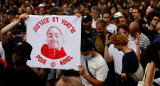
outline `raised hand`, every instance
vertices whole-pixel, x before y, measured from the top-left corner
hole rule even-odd
[[[24,21],[29,17],[28,14],[21,14],[18,20],[19,23]]]
[[[106,36],[105,45],[107,45],[107,47],[110,43],[109,37],[109,33],[108,32]]]
[[[136,39],[133,39],[133,41],[134,41],[136,45],[139,45],[139,37],[140,37],[139,33],[136,33]]]

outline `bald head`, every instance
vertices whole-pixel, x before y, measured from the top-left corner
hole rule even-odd
[[[155,10],[153,8],[149,8],[146,10],[146,15],[147,15],[151,12]]]
[[[82,82],[78,79],[74,77],[68,77],[62,76],[62,78],[60,78],[56,84],[56,86],[83,86]]]
[[[136,22],[131,22],[129,26],[130,35],[133,37],[137,36],[136,35],[136,33],[140,32],[139,24]]]

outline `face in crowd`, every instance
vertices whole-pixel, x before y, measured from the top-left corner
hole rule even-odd
[[[103,14],[103,20],[105,20],[107,24],[108,24],[110,20],[110,16],[109,13],[107,14]]]
[[[92,21],[83,21],[82,24],[83,25],[85,30],[89,30],[91,27]]]
[[[99,24],[96,24],[96,30],[99,36],[104,36],[105,35],[106,27],[103,27],[101,23],[97,23]]]
[[[155,16],[154,16],[150,23],[155,29],[156,26],[157,21],[158,23],[159,17]]]
[[[139,14],[138,9],[133,9],[133,10],[132,14],[134,19],[138,19],[140,16],[140,12]]]

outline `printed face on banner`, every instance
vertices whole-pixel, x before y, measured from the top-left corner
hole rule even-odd
[[[63,36],[61,30],[57,27],[53,26],[49,28],[46,34],[47,38],[46,40],[47,44],[44,44],[41,49],[41,51],[42,55],[43,55],[48,58],[53,59],[59,59],[64,57],[65,55],[66,57],[66,54],[63,47]]]
[[[31,67],[49,68],[60,69],[73,69],[78,70],[78,65],[80,65],[80,48],[81,24],[81,20],[80,16],[79,18],[75,16],[67,16],[49,15],[42,16],[34,15],[30,15],[28,20],[27,21],[27,34],[26,36],[27,42],[31,44],[33,48],[31,55],[31,60],[29,60],[27,61],[27,65]]]

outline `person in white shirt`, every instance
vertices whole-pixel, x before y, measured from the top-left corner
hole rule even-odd
[[[100,18],[100,10],[97,6],[93,6],[91,9],[91,15],[93,19],[92,22],[92,28],[96,28],[96,23]]]
[[[81,46],[81,57],[82,65],[79,65],[79,71],[81,76],[82,82],[85,86],[102,86],[103,82],[106,78],[108,73],[108,69],[109,70],[107,65],[105,61],[101,55],[99,53],[95,52],[93,48],[92,49],[92,44],[89,40],[85,39],[82,39]]]
[[[106,21],[107,25],[107,28],[106,29],[108,32],[115,33],[117,32],[117,26],[108,22],[110,22],[110,16],[109,12],[107,12],[102,15],[102,19]]]

